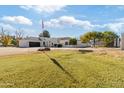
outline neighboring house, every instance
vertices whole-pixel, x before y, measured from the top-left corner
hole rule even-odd
[[[0,46],[2,46],[2,43],[0,42]],[[1,35],[0,37],[0,41],[1,41]]]
[[[83,47],[90,47],[92,45],[89,43],[83,43],[79,40],[77,40],[77,45],[75,46],[80,48]]]
[[[120,40],[120,38],[116,38],[114,41],[114,47],[120,47],[121,38]]]
[[[2,46],[2,43],[0,41],[0,46]]]
[[[105,46],[105,43],[102,41],[100,41],[96,39],[95,42],[95,46],[101,46]],[[91,47],[93,47],[94,45],[94,41],[92,40],[90,40]]]
[[[59,44],[60,44],[64,47],[67,45],[69,45],[69,42],[71,38],[69,37],[60,37],[62,38],[58,38],[59,42]]]
[[[121,36],[120,48],[123,50],[124,50],[124,33],[122,33]]]
[[[83,43],[79,40],[77,40],[77,45],[69,45],[69,42],[71,38],[69,37],[62,37],[57,39],[59,39],[59,44],[62,44],[63,47],[72,48],[78,48],[89,47],[91,45],[88,43]]]
[[[114,41],[114,47],[120,47],[120,42],[121,42],[120,38],[116,38]],[[105,46],[105,43],[102,41],[96,40],[95,42],[95,46]],[[90,42],[91,44],[91,48],[94,44],[93,40],[92,39]]]

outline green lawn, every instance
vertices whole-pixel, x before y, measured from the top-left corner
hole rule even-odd
[[[92,52],[85,52],[61,50],[57,51],[53,50],[55,51],[46,52],[49,56],[53,58],[52,60],[48,58],[45,54],[41,52],[37,53],[19,55],[3,56],[0,57],[0,87],[48,87],[52,87],[56,88],[61,87],[94,87],[92,88],[101,87],[124,87],[124,57],[119,57],[119,58],[107,55],[108,54],[100,54],[102,55]]]

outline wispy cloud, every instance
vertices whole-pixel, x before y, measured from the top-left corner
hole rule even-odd
[[[85,30],[90,30],[94,27],[93,26],[89,21],[85,21],[79,20],[75,18],[72,16],[61,16],[61,17],[54,19],[50,19],[50,20],[45,22],[45,26],[48,27],[60,27],[64,26],[62,27],[66,26],[67,28],[67,24],[69,26],[77,26],[81,27]]]
[[[11,26],[13,25],[2,23],[0,23],[0,29],[2,29],[2,28],[6,31],[15,31],[16,30],[15,27]]]
[[[43,6],[39,5],[28,5],[26,6],[20,6],[20,8],[27,10],[33,10],[37,12],[38,13],[43,13],[41,12],[48,13],[54,13],[54,12],[62,10],[65,6],[66,5],[58,5],[60,6],[54,5],[41,5]]]
[[[124,5],[119,5],[121,6],[115,6],[120,10],[124,10]]]
[[[58,18],[50,19],[49,21],[45,21],[44,23],[46,27],[51,28],[56,28],[63,27],[67,28],[69,26],[75,27],[76,26],[82,28],[82,32],[84,30],[85,31],[100,30],[109,30],[119,33],[123,32],[124,26],[124,18],[119,19],[115,19],[115,21],[110,23],[102,24],[94,24],[89,21],[85,20],[81,20],[77,19],[72,16],[62,16]]]
[[[120,10],[124,10],[124,5],[106,5],[105,8],[109,9],[110,8],[119,9]]]
[[[32,21],[29,19],[23,16],[4,16],[0,19],[3,21],[9,23],[19,24],[28,25],[32,25]]]
[[[17,30],[21,30],[24,35],[25,36],[38,36],[39,33],[34,29],[28,28],[18,28],[9,24],[4,23],[0,23],[0,32],[3,27],[4,32],[5,31],[9,33],[8,34],[16,35],[15,34],[16,29]],[[32,35],[31,34],[32,32]]]

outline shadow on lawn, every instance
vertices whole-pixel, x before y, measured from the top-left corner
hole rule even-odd
[[[83,54],[93,52],[93,50],[77,50]]]
[[[46,54],[48,58],[57,66],[67,75],[74,81],[72,82],[78,83],[78,81],[66,70],[64,68],[56,59],[52,58],[44,52],[45,56]]]

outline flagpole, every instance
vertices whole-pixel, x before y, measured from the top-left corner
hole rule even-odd
[[[42,34],[44,30],[44,22],[42,18]]]
[[[43,36],[44,27],[44,23],[42,18],[42,34]],[[44,43],[43,46],[45,46]]]

